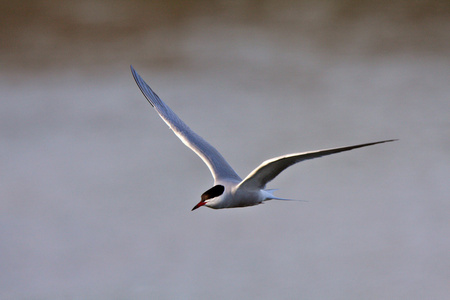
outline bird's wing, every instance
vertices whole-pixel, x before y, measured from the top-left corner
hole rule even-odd
[[[206,164],[210,170],[216,182],[219,179],[228,179],[241,180],[241,179],[218,151],[201,137],[189,128],[152,90],[135,70],[130,65],[132,74],[138,86],[148,101],[156,110],[160,116],[184,144],[195,152]]]
[[[264,162],[250,173],[242,182],[239,186],[239,188],[250,189],[263,189],[268,182],[272,180],[284,170],[290,166],[299,162],[320,157],[354,149],[373,145],[381,143],[390,142],[396,140],[385,140],[376,142],[362,144],[337,148],[327,149],[301,153],[290,154],[270,159]]]

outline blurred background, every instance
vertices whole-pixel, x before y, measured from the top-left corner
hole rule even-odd
[[[437,0],[399,1],[291,1],[287,0],[219,1],[146,1],[142,0],[50,1],[0,1],[0,299],[445,299],[450,293],[450,116],[450,2]],[[396,138],[400,141],[304,162],[283,172],[267,187],[280,189],[276,195],[309,202],[270,202],[256,207],[216,211],[205,208],[190,212],[202,193],[213,185],[212,177],[203,162],[177,139],[147,102],[135,84],[129,70],[130,63],[187,124],[217,148],[243,178],[265,159],[284,154]]]

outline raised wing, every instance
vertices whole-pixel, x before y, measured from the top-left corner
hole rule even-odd
[[[241,179],[218,151],[201,137],[189,128],[152,90],[135,70],[130,65],[132,74],[138,86],[148,101],[156,110],[160,116],[186,146],[193,150],[206,164],[210,170],[213,176],[215,181],[222,179],[228,179],[241,180]]]
[[[268,182],[272,180],[284,170],[292,165],[302,161],[316,158],[341,152],[387,142],[396,141],[394,139],[356,145],[344,147],[320,150],[308,152],[291,154],[270,159],[264,162],[246,177],[239,186],[239,188],[252,189],[263,189]]]

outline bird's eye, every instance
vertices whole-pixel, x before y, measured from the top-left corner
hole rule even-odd
[[[222,195],[225,189],[223,185],[216,185],[202,194],[201,196],[201,200],[204,201]]]

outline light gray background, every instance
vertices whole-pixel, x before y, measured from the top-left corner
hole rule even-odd
[[[449,3],[443,1],[314,1],[172,1],[159,3],[148,1],[1,1],[0,88],[0,299],[445,299],[450,294],[450,183],[450,32]],[[219,150],[242,177],[264,160],[281,154],[395,138],[400,141],[301,163],[285,171],[269,185],[279,196],[309,200],[305,202],[271,202],[251,208],[213,211],[205,208],[190,212],[202,193],[213,185],[212,179],[204,163],[177,139],[141,95],[129,71],[130,63],[185,122]]]

